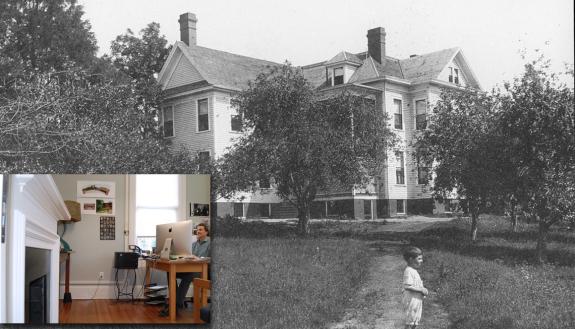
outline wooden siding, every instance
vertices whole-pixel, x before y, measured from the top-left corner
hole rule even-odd
[[[213,92],[207,92],[183,98],[173,102],[166,102],[164,106],[172,105],[174,109],[174,123],[175,135],[173,139],[175,146],[182,145],[188,148],[193,152],[210,151],[211,156],[214,154],[213,121]],[[201,132],[197,132],[197,101],[208,97],[209,118],[210,130]]]
[[[214,92],[214,128],[215,156],[220,157],[225,153],[227,148],[233,144],[233,139],[239,137],[240,133],[231,131],[231,115],[237,113],[236,110],[231,107],[230,102],[232,97],[232,93],[218,92]]]
[[[196,82],[203,81],[204,79],[200,74],[193,66],[186,57],[180,54],[177,63],[173,72],[166,85],[166,89],[173,88]]]

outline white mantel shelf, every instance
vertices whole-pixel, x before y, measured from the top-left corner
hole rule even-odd
[[[48,287],[49,297],[48,323],[58,323],[59,271],[59,259],[60,241],[57,232],[57,221],[69,219],[70,215],[61,196],[59,191],[50,175],[11,175],[8,213],[7,238],[7,299],[11,302],[6,304],[7,309],[6,316],[7,323],[25,323],[25,255],[26,247],[45,249],[50,251],[50,271]]]

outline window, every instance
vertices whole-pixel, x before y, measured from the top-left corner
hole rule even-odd
[[[418,130],[422,130],[426,128],[426,100],[417,100],[416,103],[416,129]]]
[[[234,217],[239,218],[243,218],[244,216],[244,207],[243,203],[235,203],[233,204],[234,208]]]
[[[397,213],[400,214],[404,214],[405,212],[405,207],[404,200],[397,200]]]
[[[231,130],[235,132],[241,132],[242,130],[242,119],[241,115],[237,114],[232,114],[231,117]]]
[[[333,70],[329,68],[327,70],[326,68],[327,84],[329,86],[333,86]]]
[[[164,137],[173,137],[174,135],[173,111],[173,106],[166,106],[168,107],[164,107],[162,112],[163,114],[162,120],[163,124]]]
[[[269,177],[261,177],[259,181],[259,187],[262,188],[270,188],[270,181]]]
[[[393,104],[394,111],[394,125],[395,129],[403,129],[402,120],[402,101],[397,99],[393,99],[394,105]]]
[[[404,164],[405,166],[404,159],[404,153],[400,151],[399,151],[395,153],[396,157],[396,183],[399,184],[405,184],[405,175]]]
[[[205,131],[209,130],[209,126],[208,105],[208,98],[204,99],[198,100],[198,131]]]
[[[266,218],[270,218],[270,204],[266,203],[261,203],[263,204],[258,204],[259,208],[259,217]]]
[[[418,167],[418,184],[425,185],[427,185],[429,181],[429,167]]]
[[[364,200],[364,218],[367,219],[373,219],[372,214],[372,200]]]
[[[455,84],[459,84],[459,70],[456,68],[454,68],[454,82]]]
[[[177,221],[185,211],[184,204],[180,199],[183,194],[183,185],[179,175],[134,175],[131,179],[130,189],[134,194],[134,201],[133,205],[134,219],[135,244],[144,250],[152,250],[156,242],[156,225],[173,222]]]
[[[459,71],[457,68],[449,67],[449,82],[457,84],[459,84]]]
[[[430,165],[424,161],[424,159],[418,155],[417,156],[417,168],[418,180],[418,184],[425,185],[427,185],[429,182]],[[427,149],[421,148],[423,149],[419,149],[422,154],[425,154],[426,150]]]
[[[335,68],[334,71],[334,85],[339,85],[344,83],[344,75],[343,68],[341,67],[339,68]]]

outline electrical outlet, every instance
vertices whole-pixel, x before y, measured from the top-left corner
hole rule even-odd
[[[98,280],[99,279],[103,279],[104,277],[104,272],[99,272]]]

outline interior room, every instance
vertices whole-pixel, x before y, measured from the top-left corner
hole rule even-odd
[[[206,175],[0,175],[2,242],[0,246],[0,323],[48,324],[167,323],[204,323],[209,320],[209,295],[211,287],[209,275],[209,243],[201,256],[194,255],[198,247],[210,239],[210,177]],[[182,288],[183,276],[188,275],[192,278],[189,289]],[[162,233],[162,246],[156,246],[156,232]],[[176,290],[179,296],[176,305]],[[162,250],[167,252],[160,257]]]

